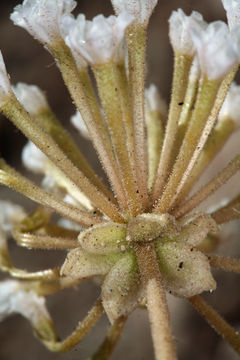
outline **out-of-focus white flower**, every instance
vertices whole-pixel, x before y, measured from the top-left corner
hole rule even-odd
[[[193,60],[191,68],[189,74],[189,81],[192,82],[197,81],[195,80],[199,79],[201,71],[200,73],[200,70],[199,61],[197,57],[195,56]]]
[[[66,37],[66,43],[74,53],[78,53],[83,57],[91,64],[95,65],[109,62],[111,60],[119,61],[118,60],[124,59],[123,43],[125,31],[128,25],[133,21],[133,17],[125,12],[116,17],[117,16],[111,16],[106,18],[102,15],[98,15],[91,21],[87,21],[84,15],[80,14],[75,21],[75,25],[71,27],[67,36]]]
[[[174,11],[169,19],[169,24],[170,26],[169,31],[169,35],[172,46],[175,52],[179,52],[188,55],[193,56],[196,51],[191,35],[189,31],[190,27],[195,27],[195,23],[200,29],[205,30],[207,26],[207,24],[203,19],[202,15],[199,13],[194,11],[189,17],[184,13],[182,9],[178,9],[177,11]]]
[[[229,32],[228,27],[224,22],[220,21],[215,21],[217,22],[210,23],[205,30],[195,22],[190,30],[193,42],[196,47],[200,66],[202,73],[210,80],[214,80],[223,78],[226,74],[230,72],[237,63],[238,61],[236,53],[234,48],[233,41],[232,37]]]
[[[8,316],[15,313],[19,313],[20,314],[29,320],[34,327],[38,327],[40,322],[41,323],[44,321],[49,321],[50,317],[45,305],[45,298],[38,296],[35,292],[31,291],[26,291],[21,287],[21,283],[17,281],[13,280],[8,280],[0,283],[0,321],[1,321]]]
[[[154,9],[157,4],[158,0],[111,0],[115,11],[118,14],[123,11],[125,11],[134,16],[136,22],[140,24],[148,23],[150,17]]]
[[[235,122],[237,128],[239,128],[240,126],[240,86],[235,83],[232,83],[227,96],[225,100],[221,110],[219,114],[219,120],[226,118],[229,118]]]
[[[31,115],[34,115],[45,109],[49,108],[47,100],[45,95],[42,90],[38,87],[34,85],[30,85],[23,83],[17,83],[15,87],[14,85],[12,88],[15,95],[19,101]]]
[[[26,168],[36,173],[44,173],[45,171],[45,165],[47,158],[43,152],[33,143],[30,140],[24,147],[22,153],[22,161]]]
[[[0,106],[11,96],[12,92],[10,83],[8,75],[6,69],[2,54],[0,50]]]
[[[146,109],[148,111],[156,111],[160,113],[161,115],[165,116],[167,113],[167,105],[165,101],[161,96],[157,88],[154,84],[151,84],[148,89],[145,89],[145,93]]]
[[[26,214],[22,207],[18,205],[12,203],[8,201],[0,200],[0,228],[4,231],[2,232],[9,233],[12,229],[12,227],[23,219],[26,215]]]
[[[89,140],[89,134],[87,128],[79,111],[75,111],[77,112],[72,116],[70,120],[73,125],[79,132],[82,136],[88,140]]]
[[[228,24],[231,31],[235,26],[236,26],[240,25],[240,0],[222,0],[222,2],[227,14]]]
[[[62,38],[60,29],[61,19],[64,14],[69,14],[77,5],[76,1],[70,0],[24,0],[22,5],[17,5],[14,10],[10,17],[14,24],[24,28],[35,38],[45,45],[47,46],[51,46]]]

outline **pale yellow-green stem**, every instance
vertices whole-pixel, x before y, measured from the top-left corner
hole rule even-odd
[[[109,329],[106,337],[100,347],[97,351],[89,360],[106,360],[110,359],[111,355],[115,348],[118,342],[122,332],[127,319],[127,318],[122,316],[114,322],[114,323]]]
[[[189,299],[191,303],[195,308],[204,318],[214,330],[224,338],[233,348],[240,356],[240,334],[221,317],[218,313],[199,296],[195,296]]]
[[[155,353],[155,360],[173,360],[177,359],[175,349],[171,328],[165,292],[163,288],[162,280],[157,261],[155,249],[153,243],[137,244],[135,248],[136,255],[147,302],[147,306],[151,328],[153,342]]]
[[[125,64],[120,62],[116,64],[116,75],[118,83],[118,90],[119,98],[121,105],[122,115],[124,123],[126,138],[127,145],[130,158],[131,165],[134,171],[134,157],[135,159],[134,150],[134,127],[132,114],[131,109],[131,105],[129,87],[126,71]]]
[[[191,176],[189,176],[184,185],[178,197],[177,203],[175,201],[175,207],[179,204],[185,199],[200,176],[206,168],[225,144],[235,129],[236,128],[235,124],[230,118],[225,118],[220,121],[217,124],[210,135],[196,163],[191,172]]]
[[[82,211],[50,194],[46,192],[40,188],[10,167],[2,160],[0,158],[0,183],[9,187],[19,192],[25,196],[38,203],[44,206],[48,207],[52,209],[61,215],[70,219],[71,220],[84,225],[87,226],[101,222],[102,218],[92,214],[85,211]]]
[[[152,188],[155,178],[158,166],[161,151],[164,137],[164,133],[163,120],[162,115],[158,111],[154,110],[155,111],[146,111],[147,136],[148,161],[148,188],[151,193]]]
[[[136,173],[137,184],[141,202],[144,209],[148,208],[149,204],[148,188],[147,183],[148,175],[147,158],[146,139],[145,122],[144,99],[145,67],[146,41],[147,34],[146,33],[146,26],[134,23],[128,27],[127,32],[128,54],[129,86],[131,101],[134,130],[134,150],[135,162],[134,166]]]
[[[57,44],[51,50],[59,66],[64,81],[76,106],[80,112],[85,123],[94,146],[98,154],[100,160],[108,176],[110,183],[119,202],[123,209],[127,209],[127,200],[113,151],[109,135],[100,111],[87,69],[78,70],[70,50],[63,41],[62,41]]]
[[[225,206],[219,209],[212,213],[211,214],[212,217],[218,224],[222,224],[240,218],[240,195],[239,195],[231,201]]]
[[[159,200],[154,211],[156,212],[165,213],[171,209],[172,205],[177,198],[177,196],[181,189],[182,184],[181,182],[183,177],[186,173],[186,171],[201,137],[203,132],[212,108],[214,104],[218,89],[220,84],[220,80],[208,80],[206,77],[202,78],[201,87],[199,91],[194,110],[185,136],[178,156],[173,168],[172,172],[163,194]]]
[[[99,95],[101,100],[106,117],[106,119],[111,137],[112,142],[115,153],[115,157],[117,158],[124,187],[128,197],[128,205],[130,213],[133,216],[137,215],[140,211],[139,204],[139,197],[137,191],[137,187],[135,178],[131,164],[126,141],[126,136],[120,98],[118,91],[118,79],[116,75],[116,64],[109,62],[109,63],[93,66],[93,69],[97,83]]]
[[[9,267],[0,265],[0,270],[6,273],[7,273],[14,278],[16,278],[20,280],[39,280],[50,281],[58,279],[60,275],[59,272],[59,268],[43,270],[34,272],[28,272],[13,266]]]
[[[175,141],[178,128],[179,117],[181,113],[182,107],[184,100],[188,82],[188,77],[189,73],[192,63],[193,57],[185,55],[181,53],[176,53],[174,61],[174,69],[171,101],[169,111],[168,119],[161,154],[154,186],[152,196],[153,200],[158,199],[163,190],[164,186],[169,175],[171,159],[172,152],[174,151]]]
[[[232,160],[228,164],[223,170],[219,172],[217,176],[204,186],[197,192],[188,200],[173,211],[172,214],[177,218],[183,217],[183,216],[191,211],[209,196],[225,183],[234,175],[240,170],[240,153]]]
[[[102,314],[103,313],[103,309],[101,299],[99,299],[95,305],[92,308],[84,319],[84,320],[80,322],[72,334],[71,334],[64,340],[62,342],[42,340],[45,346],[50,350],[56,352],[64,352],[68,351],[78,344],[87,334],[94,326]]]
[[[39,123],[49,134],[63,151],[69,158],[78,169],[82,171],[85,176],[102,192],[104,193],[106,197],[110,198],[112,202],[116,204],[116,201],[108,189],[104,185],[98,177],[90,166],[85,158],[72,138],[66,130],[57,119],[53,113],[50,108],[48,108],[34,115],[35,118]]]
[[[86,280],[86,279],[83,278],[79,279],[74,279],[67,277],[59,277],[58,279],[50,281],[44,281],[44,278],[40,281],[25,281],[24,284],[24,289],[29,290],[33,290],[40,296],[49,296],[65,289],[71,287],[75,287],[79,284]]]
[[[35,144],[54,164],[56,166],[72,181],[73,185],[80,189],[98,208],[111,218],[117,220],[121,220],[122,218],[118,210],[114,204],[100,192],[98,190],[84,175],[69,159],[63,152],[55,142],[39,124],[36,120],[31,117],[13,95],[0,108],[6,116],[13,122],[15,126],[21,130],[25,136]]]
[[[226,257],[215,255],[208,255],[209,262],[211,266],[215,268],[233,272],[238,273],[240,272],[240,259],[238,259]]]

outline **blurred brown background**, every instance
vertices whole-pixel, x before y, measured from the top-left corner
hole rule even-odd
[[[52,58],[27,32],[13,25],[9,19],[9,15],[16,4],[21,2],[7,0],[0,3],[0,46],[13,84],[19,81],[38,85],[47,93],[50,104],[62,122],[69,126],[69,117],[74,111],[71,101]],[[149,25],[148,63],[148,75],[147,82],[154,82],[165,99],[169,100],[171,83],[172,65],[172,54],[168,38],[168,19],[172,11],[180,7],[188,14],[193,10],[201,11],[207,21],[226,19],[220,0],[160,0]],[[0,360],[38,360],[43,359],[82,360],[87,358],[101,341],[108,324],[106,319],[102,320],[97,328],[79,345],[71,352],[67,354],[51,354],[35,339],[27,322],[19,316],[15,316],[6,320],[0,324]],[[238,358],[189,306],[187,301],[175,300],[171,297],[169,301],[172,313],[172,320],[180,359],[189,360],[233,360]],[[49,309],[56,323],[60,336],[65,337],[73,329],[78,320],[82,318],[93,303],[99,291],[96,286],[89,282],[74,290],[67,290],[56,296],[51,296],[48,300]],[[140,309],[130,317],[120,343],[114,355],[114,359],[143,360],[153,360],[153,354],[146,313]],[[205,297],[236,327],[240,324],[239,301],[240,303],[239,277],[217,272],[216,277],[218,284],[218,291]],[[17,266],[33,270],[55,266],[63,261],[65,254],[58,252],[29,251],[22,249],[18,249],[11,241],[10,248],[14,262]],[[0,117],[0,152],[2,156],[21,170],[20,159],[21,149],[26,140],[5,118]],[[100,13],[107,15],[112,13],[110,0],[80,0],[76,12],[84,12],[89,19]],[[230,251],[223,245],[223,251],[233,256],[240,255],[238,224],[234,223],[225,230],[226,238],[233,243]],[[1,187],[0,192],[1,198],[11,198],[25,204],[29,209],[33,206],[31,202],[26,201],[20,196],[8,191]],[[89,161],[98,169],[100,169],[92,149],[88,149],[87,154]],[[78,144],[84,152],[88,146],[87,142],[81,139]]]

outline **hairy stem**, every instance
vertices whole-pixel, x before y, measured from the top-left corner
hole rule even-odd
[[[222,224],[240,218],[240,195],[239,195],[231,201],[225,206],[217,210],[211,214],[212,218],[219,224]]]
[[[168,307],[167,308],[166,296],[163,288],[161,274],[160,274],[154,246],[151,242],[146,244],[136,245],[136,252],[137,260],[141,275],[142,281],[144,287],[151,328],[156,360],[173,360],[177,358],[176,356],[174,343],[172,335]]]
[[[215,268],[238,273],[240,272],[240,259],[231,258],[215,255],[208,255],[208,258],[211,266]]]

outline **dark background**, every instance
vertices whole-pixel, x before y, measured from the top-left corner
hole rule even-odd
[[[71,101],[52,58],[26,31],[13,25],[8,16],[18,1],[1,1],[0,8],[0,46],[13,84],[19,81],[38,85],[47,93],[50,104],[61,121],[69,128],[69,117],[74,111]],[[148,72],[147,83],[155,82],[164,98],[168,101],[170,96],[172,65],[172,54],[168,38],[168,19],[172,11],[180,7],[188,14],[193,10],[200,11],[208,22],[219,19],[225,20],[225,15],[220,0],[160,0],[151,20],[149,28],[148,59]],[[169,301],[178,351],[180,359],[189,360],[215,360],[229,360],[238,358],[191,308],[186,301],[174,299],[170,296]],[[97,328],[79,345],[71,352],[67,354],[51,354],[35,339],[27,322],[19,316],[15,316],[0,323],[0,360],[65,359],[80,360],[87,358],[103,337],[108,324],[106,319],[102,320]],[[96,298],[99,290],[95,285],[89,282],[74,290],[67,290],[48,299],[49,309],[56,323],[60,336],[65,337],[73,330],[78,320],[84,316]],[[129,360],[152,360],[153,356],[149,327],[147,323],[147,314],[142,310],[138,310],[130,317],[120,343],[115,353],[115,360],[125,358]],[[209,302],[213,305],[236,327],[240,325],[240,315],[239,306],[240,296],[238,276],[217,272],[216,277],[218,284],[218,290],[210,296],[206,296]],[[33,270],[55,266],[63,261],[64,254],[57,252],[29,251],[18,248],[10,241],[10,248],[13,260],[16,266]],[[0,117],[0,151],[2,156],[23,172],[20,162],[21,149],[26,140],[4,117]],[[106,0],[81,0],[76,11],[85,13],[89,19],[100,13],[107,15],[112,13],[110,1]],[[240,255],[238,222],[227,227],[224,231],[225,243],[222,247],[223,252],[233,256]],[[22,197],[1,187],[0,192],[1,198],[9,199],[16,199],[30,210],[33,205]],[[85,151],[90,162],[100,171],[93,151],[85,140],[78,138],[79,147]],[[233,150],[229,147],[226,157],[221,156],[215,163],[212,172],[232,154]],[[235,192],[239,179],[235,179],[228,188]],[[228,248],[227,243],[230,239],[232,246]],[[231,140],[232,147],[236,144]],[[34,180],[40,180],[35,175]],[[221,196],[225,196],[222,191]]]

